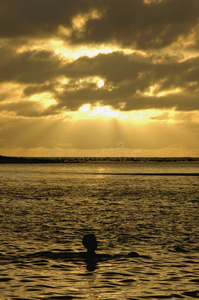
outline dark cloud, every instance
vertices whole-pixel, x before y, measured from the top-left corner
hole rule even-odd
[[[150,68],[151,62],[149,59],[137,54],[127,55],[123,54],[123,52],[115,52],[110,54],[100,54],[93,58],[86,57],[82,57],[71,63],[67,65],[64,71],[66,76],[78,77],[93,76],[98,75],[104,77],[109,81],[116,84],[122,81],[120,80],[135,79],[138,75],[138,73],[144,66],[146,71]]]
[[[12,102],[8,103],[1,103],[0,106],[0,112],[3,111],[13,112],[16,116],[34,118],[38,118],[47,116],[51,116],[55,115],[59,113],[60,112],[55,109],[54,105],[52,105],[46,108],[40,103],[35,101],[29,101]]]
[[[94,104],[98,102],[104,105],[110,105],[115,108],[126,110],[155,108],[164,109],[175,108],[178,110],[194,110],[198,109],[198,99],[199,93],[197,83],[199,79],[199,58],[197,57],[180,62],[177,56],[162,55],[161,59],[153,54],[148,56],[136,53],[126,55],[122,52],[114,52],[110,54],[100,54],[91,58],[85,56],[71,62],[62,59],[49,51],[29,51],[21,53],[17,53],[8,49],[8,53],[2,47],[1,52],[4,59],[0,64],[0,80],[4,82],[8,81],[21,83],[24,87],[23,101],[32,95],[46,92],[50,94],[53,99],[57,100],[57,105],[54,105],[48,113],[57,113],[57,110],[76,110],[85,103],[89,103]],[[103,87],[99,88],[96,83],[88,78],[102,77],[105,83]],[[59,80],[60,77],[69,79],[67,83],[61,85],[61,90]],[[154,85],[155,91],[150,98],[147,94]],[[170,93],[163,94],[159,98],[159,93],[163,93],[169,91]],[[182,89],[180,93],[175,93],[176,89]],[[18,103],[18,114],[22,107]],[[2,95],[3,99],[6,99],[5,91]],[[30,108],[27,101],[27,110]],[[125,104],[121,109],[121,103]],[[34,113],[39,110],[33,109]]]
[[[53,92],[55,88],[55,84],[53,83],[48,83],[46,84],[41,84],[29,85],[23,90],[24,96],[30,96],[34,94],[36,94],[48,92]]]
[[[199,5],[198,0],[166,0],[147,4],[141,0],[78,0],[28,0],[0,0],[0,37],[5,38],[27,37],[30,38],[47,38],[57,36],[60,26],[71,29],[71,34],[66,36],[61,37],[73,44],[102,43],[118,43],[126,47],[130,47],[142,49],[158,49],[169,45],[176,41],[181,36],[185,38],[188,34],[192,32],[198,21],[199,9]],[[88,19],[80,34],[79,30],[72,27],[72,20],[79,14],[89,13],[93,8],[101,12],[99,18],[92,18]]]
[[[20,53],[17,53],[9,47],[2,47],[0,50],[0,55],[1,59],[0,64],[0,82],[7,81],[13,81],[27,83],[42,83],[51,79],[55,77],[59,72],[61,61],[50,51],[35,51],[37,50],[32,51],[28,51]]]
[[[171,109],[175,108],[177,110],[182,111],[197,110],[199,109],[198,96],[175,95],[176,94],[172,95],[169,95],[161,97],[132,97],[127,103],[126,110],[130,110],[149,109]]]
[[[0,36],[4,38],[26,37],[33,38],[46,38],[50,36],[56,35],[57,30],[60,25],[70,27],[71,25],[72,18],[81,12],[82,13],[86,12],[89,8],[93,6],[91,1],[83,0],[85,1],[79,0],[41,0],[43,1],[37,0],[5,0],[0,0],[0,9],[1,13],[0,24]]]
[[[193,0],[189,1],[185,0],[168,0],[147,4],[139,0],[128,0],[124,1],[120,0],[114,0],[110,1],[107,1],[107,9],[105,14],[99,19],[89,20],[86,26],[85,33],[81,39],[74,31],[73,37],[73,41],[78,42],[97,42],[101,43],[106,42],[119,42],[122,46],[131,47],[142,49],[158,49],[169,45],[176,41],[180,37],[188,34],[198,22],[199,4],[197,0]]]
[[[102,105],[109,105],[116,109],[125,110],[123,111],[133,110],[156,109],[170,109],[174,108],[177,110],[199,110],[198,95],[176,95],[176,94],[157,97],[153,96],[149,97],[150,96],[131,95],[128,90],[121,89],[117,89],[112,92],[102,89],[98,92],[96,89],[92,91],[86,88],[75,91],[67,92],[67,91],[58,96],[59,102],[58,107],[67,109],[72,110],[76,110],[85,103],[89,103],[94,104],[99,103]],[[122,107],[121,103],[123,103],[126,105]]]
[[[93,103],[100,102],[105,105],[109,105],[119,109],[121,101],[125,103],[124,110],[155,108],[175,108],[181,110],[194,110],[198,109],[198,86],[194,84],[198,79],[198,68],[199,58],[193,58],[183,62],[179,62],[171,59],[167,62],[163,57],[161,62],[154,62],[152,57],[144,57],[138,54],[126,55],[116,52],[108,55],[101,54],[93,58],[84,57],[79,59],[74,62],[67,65],[64,69],[65,76],[77,80],[89,76],[99,76],[105,79],[105,86],[99,89],[96,85],[86,84],[82,88],[70,89],[70,83],[64,87],[64,91],[56,94],[60,106],[65,106],[69,109],[75,110],[85,103]],[[156,93],[150,97],[146,94],[152,86],[156,86]],[[180,89],[183,91],[176,95],[175,90]],[[159,98],[160,93],[166,92],[165,97],[163,93]],[[170,91],[169,95],[166,91]]]

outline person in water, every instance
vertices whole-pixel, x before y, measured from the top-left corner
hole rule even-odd
[[[47,251],[39,252],[31,254],[28,254],[24,257],[28,258],[32,258],[30,257],[37,258],[44,258],[49,259],[47,258],[56,259],[61,259],[68,260],[77,261],[80,257],[85,261],[87,270],[92,271],[96,269],[98,262],[101,262],[114,259],[132,257],[150,258],[149,256],[141,255],[140,255],[136,252],[131,252],[125,255],[123,254],[117,254],[113,255],[107,254],[96,254],[97,247],[98,245],[96,236],[93,234],[87,234],[83,236],[82,242],[83,246],[87,249],[87,252],[82,252],[78,253],[68,252],[62,251],[64,252],[57,252]]]
[[[82,243],[87,250],[87,251],[84,256],[85,262],[86,262],[87,268],[89,271],[93,271],[95,270],[98,259],[97,255],[95,252],[96,249],[97,251],[97,240],[95,235],[93,234],[87,234],[83,236]]]
[[[97,262],[104,261],[111,259],[125,257],[124,255],[116,254],[118,255],[100,254],[96,254],[95,252],[97,249],[97,240],[95,235],[93,234],[87,234],[83,236],[82,243],[87,250],[87,252],[82,255],[84,256],[82,256],[85,260],[87,267],[88,270],[90,271],[94,271],[97,265]],[[137,257],[150,258],[147,256],[141,256],[136,252],[131,252],[127,254],[126,257]]]
[[[93,234],[88,234],[84,235],[84,236],[82,240],[82,243],[87,250],[87,253],[91,255],[95,254],[95,250],[97,249],[97,240],[95,235]]]

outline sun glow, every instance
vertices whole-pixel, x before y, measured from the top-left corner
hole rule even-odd
[[[113,110],[112,110],[110,106],[99,106],[95,107],[91,112],[90,110],[90,116],[93,117],[100,117],[104,118],[102,117],[109,118],[120,118],[122,114],[120,112]]]
[[[175,89],[165,90],[160,91],[161,87],[161,85],[159,84],[154,84],[154,85],[149,87],[143,94],[144,95],[148,97],[152,97],[154,96],[158,97],[162,97],[172,94],[177,94],[183,91],[181,90],[183,89],[176,87]],[[141,94],[143,93],[138,93]]]
[[[91,106],[91,104],[84,104],[84,105],[80,107],[76,115],[77,120],[78,119],[85,118],[89,119],[88,118],[94,119],[97,118],[114,118],[123,119],[127,118],[127,114],[117,110],[112,109],[111,107],[107,105],[105,106],[101,106],[99,105],[95,106]]]
[[[99,89],[100,88],[104,86],[104,80],[99,80],[97,86],[98,84]]]
[[[131,123],[138,124],[145,124],[153,122],[174,123],[178,122],[177,121],[177,113],[173,110],[159,110],[157,109],[133,111],[125,111],[115,110],[109,106],[108,105],[104,106],[99,105],[93,106],[90,104],[84,104],[84,105],[80,107],[78,111],[75,114],[75,118],[73,113],[73,117],[76,119],[74,120],[85,119],[117,119],[122,121],[124,120]]]
[[[56,54],[59,54],[71,61],[78,59],[78,58],[83,56],[87,56],[90,58],[96,56],[101,53],[104,54],[108,54],[118,50],[118,48],[116,47],[109,46],[108,48],[107,46],[103,47],[103,46],[95,48],[93,47],[87,48],[89,47],[76,47],[72,48],[64,46],[62,47],[61,47],[56,50]]]
[[[170,94],[176,94],[181,92],[183,90],[180,88],[175,88],[177,89],[169,90],[165,90],[161,92],[160,91],[157,95],[157,97],[163,97]]]
[[[90,111],[91,105],[90,104],[86,104],[84,105],[79,108],[79,112],[86,113]]]
[[[127,55],[131,54],[136,53],[143,56],[147,56],[146,52],[140,50],[127,48],[122,48],[116,44],[101,44],[96,46],[90,45],[85,46],[75,45],[71,46],[61,39],[57,38],[58,39],[49,39],[41,42],[41,40],[34,40],[34,43],[29,43],[29,44],[17,47],[16,52],[18,55],[27,51],[50,51],[64,60],[71,62],[81,57],[86,56],[90,58],[94,57],[100,54],[110,54],[114,52],[118,52],[119,51]],[[60,33],[66,35],[70,36],[70,31],[66,28],[60,27]]]
[[[35,101],[41,103],[44,108],[46,108],[52,105],[56,104],[56,100],[52,98],[51,94],[49,93],[42,93],[38,94],[35,94],[29,98],[31,101]]]

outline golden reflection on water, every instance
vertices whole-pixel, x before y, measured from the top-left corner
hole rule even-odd
[[[12,168],[5,169],[0,181],[1,195],[0,207],[1,227],[1,244],[0,248],[1,270],[0,279],[2,299],[18,299],[22,298],[33,299],[155,299],[166,297],[173,299],[178,298],[197,297],[199,277],[198,234],[198,177],[153,176],[93,175],[84,174],[85,166],[72,173],[64,166],[38,166],[15,167],[15,174]],[[84,234],[91,231],[96,233],[99,243],[99,248],[96,252],[101,255],[112,255],[113,258],[98,262],[94,271],[89,271],[84,260],[77,253],[84,251],[81,241]],[[147,255],[150,257],[131,257],[127,255],[130,251],[135,251],[142,255]],[[72,255],[65,259],[52,253],[63,253],[64,250]],[[99,166],[98,172],[110,170],[111,166]],[[47,251],[46,253],[35,255],[42,251]]]

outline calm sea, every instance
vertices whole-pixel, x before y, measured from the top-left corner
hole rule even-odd
[[[95,162],[58,164],[0,165],[0,218],[1,222],[0,239],[0,299],[151,299],[188,299],[199,298],[199,220],[198,216],[199,196],[199,176],[190,176],[190,173],[199,173],[199,162],[149,162]],[[80,257],[79,253],[84,251],[81,241],[85,233],[94,233],[98,240],[98,254],[103,255],[106,259],[97,262],[95,270],[89,271],[84,260]],[[139,253],[141,257],[132,257],[127,254],[133,251]]]

